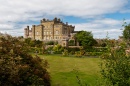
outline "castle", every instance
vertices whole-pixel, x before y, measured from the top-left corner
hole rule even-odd
[[[52,20],[44,19],[39,22],[41,22],[40,25],[32,25],[32,27],[30,31],[29,26],[26,26],[28,27],[24,29],[25,33],[24,31],[24,37],[27,38],[32,38],[34,40],[40,40],[45,42],[52,41],[57,41],[60,45],[65,46],[69,45],[68,44],[68,40],[74,40],[74,36],[76,32],[75,30],[74,32],[75,26],[70,25],[69,26],[67,22],[65,23],[63,23],[60,19],[56,18],[55,18]]]

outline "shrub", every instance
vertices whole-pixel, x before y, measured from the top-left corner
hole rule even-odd
[[[82,57],[82,56],[80,52],[81,51],[76,51],[75,54],[76,57]]]
[[[53,54],[54,50],[53,52],[53,47],[51,46],[52,47],[48,47],[46,50],[46,54]]]
[[[67,49],[64,49],[64,52],[62,52],[63,57],[64,56],[68,56],[69,54]]]
[[[12,36],[9,36],[5,37],[1,37],[0,40],[0,77],[1,75],[0,82],[0,86],[9,86],[7,85],[14,86],[20,86],[37,85],[35,86],[39,85],[50,86],[50,76],[47,70],[48,65],[47,61],[43,60],[42,60],[37,56],[33,57],[27,53],[26,47],[23,42],[21,42],[16,38],[10,37]]]
[[[103,79],[106,79],[104,80],[108,82],[105,82],[111,84],[111,86],[130,86],[130,56],[126,56],[125,54],[125,50],[122,48],[118,48],[120,49],[110,49],[110,51],[106,54],[101,57],[104,58],[102,63],[101,66],[101,72]]]
[[[54,53],[57,54],[61,54],[62,53],[64,49],[61,45],[58,44],[54,46],[53,49]]]
[[[68,54],[73,55],[76,53],[73,51],[72,51]]]
[[[80,50],[78,47],[72,48],[68,47],[68,52],[75,51],[73,52],[78,51]]]
[[[50,41],[45,44],[47,45],[54,45],[56,43],[54,41]]]

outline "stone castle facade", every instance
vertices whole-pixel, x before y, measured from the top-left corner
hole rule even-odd
[[[63,46],[67,46],[68,40],[74,40],[74,38],[75,30],[74,32],[75,26],[70,25],[69,26],[67,22],[65,23],[64,23],[59,19],[55,18],[52,20],[47,20],[45,19],[41,20],[41,21],[40,25],[32,25],[32,26],[31,30],[28,25],[27,28],[24,29],[25,33],[24,31],[25,35],[23,36],[26,38],[32,38],[34,40],[39,40],[47,42],[50,41],[56,41]]]

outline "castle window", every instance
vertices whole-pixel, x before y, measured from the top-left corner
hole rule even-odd
[[[36,34],[39,35],[38,31]]]
[[[50,28],[53,28],[53,25],[50,25]]]
[[[54,38],[57,39],[57,37]]]
[[[46,35],[46,32],[44,32],[44,35]]]
[[[55,28],[58,28],[58,25],[55,25]]]
[[[59,34],[59,31],[56,30],[56,34]]]

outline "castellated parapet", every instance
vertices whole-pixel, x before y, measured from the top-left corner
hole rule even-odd
[[[30,38],[34,40],[39,40],[47,42],[48,41],[58,41],[61,45],[65,46],[67,45],[67,41],[72,38],[73,38],[71,34],[75,33],[74,32],[75,26],[69,25],[68,26],[68,22],[64,23],[59,19],[57,18],[52,19],[54,20],[49,20],[44,18],[44,19],[41,20],[39,25],[32,25],[32,26],[31,30],[28,25],[27,28],[24,29],[24,35],[25,33],[24,37],[26,38]]]

